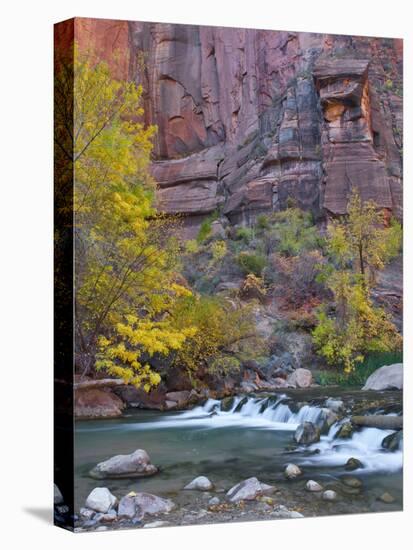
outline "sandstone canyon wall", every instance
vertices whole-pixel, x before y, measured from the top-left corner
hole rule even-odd
[[[319,216],[344,214],[350,189],[356,186],[364,199],[371,199],[400,218],[402,214],[402,41],[396,39],[167,24],[101,20],[76,19],[76,37],[81,48],[92,48],[110,63],[116,75],[134,80],[145,88],[145,121],[159,126],[154,149],[153,174],[159,185],[158,197],[161,207],[167,212],[185,214],[188,225],[197,225],[204,216],[218,210],[233,223],[249,223],[257,214],[286,207],[290,199]]]

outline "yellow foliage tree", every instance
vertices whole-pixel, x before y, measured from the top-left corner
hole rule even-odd
[[[113,78],[108,65],[76,50],[72,70],[62,66],[58,74],[62,96],[58,103],[59,131],[56,147],[73,162],[74,182],[75,329],[76,363],[82,374],[90,374],[95,366],[146,389],[159,382],[159,376],[152,372],[148,363],[140,360],[142,354],[166,353],[170,350],[177,350],[193,332],[190,328],[178,334],[168,319],[168,311],[181,296],[190,292],[175,282],[174,267],[178,245],[168,236],[168,223],[154,208],[154,184],[148,170],[153,137],[156,131],[154,126],[145,127],[142,118],[142,87]],[[72,111],[65,108],[70,102],[64,100],[65,90],[70,91],[65,81],[71,74],[74,81],[74,90]]]
[[[355,190],[350,197],[347,215],[338,221],[331,223],[328,229],[327,246],[332,262],[325,267],[323,277],[325,284],[333,294],[335,307],[334,315],[328,315],[326,305],[318,312],[318,323],[313,332],[313,339],[318,352],[330,365],[342,365],[346,373],[350,373],[358,363],[363,362],[365,353],[394,351],[401,349],[402,339],[388,314],[381,308],[374,306],[371,296],[371,290],[377,271],[383,268],[390,259],[399,253],[401,244],[401,227],[397,221],[392,221],[389,227],[385,225],[383,215],[372,201],[363,202]]]

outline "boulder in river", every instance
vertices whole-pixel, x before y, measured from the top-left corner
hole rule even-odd
[[[213,489],[213,485],[212,483],[207,477],[203,476],[199,476],[193,480],[188,484],[184,487],[184,490],[190,490],[209,491]]]
[[[226,497],[230,502],[238,502],[242,500],[253,500],[262,495],[271,493],[274,491],[274,487],[260,482],[256,477],[251,477],[241,482],[234,486],[227,492]]]
[[[305,489],[310,492],[319,492],[323,490],[323,487],[317,482],[313,480],[308,480],[305,486]]]
[[[166,393],[166,400],[175,403],[175,406],[180,407],[187,405],[190,398],[191,391],[184,390],[182,391],[175,391]]]
[[[150,458],[146,451],[141,449],[139,449],[128,455],[117,455],[96,465],[90,472],[90,476],[96,479],[117,478],[128,478],[148,476],[155,474],[157,472],[157,468],[150,462]]]
[[[329,409],[335,413],[339,413],[343,412],[345,408],[344,403],[341,399],[337,399],[329,398],[326,401],[325,406]]]
[[[112,392],[110,388],[100,387],[86,387],[88,388],[76,389],[74,396],[74,413],[77,418],[97,418],[118,417],[122,415],[122,411],[125,405],[121,399]]]
[[[345,465],[345,470],[349,471],[353,471],[357,469],[363,468],[363,465],[361,461],[356,458],[352,457],[350,458],[349,458]]]
[[[109,510],[115,506],[117,502],[117,498],[105,487],[100,487],[93,489],[87,498],[85,504],[86,508],[99,512],[106,514]]]
[[[402,448],[403,440],[403,430],[400,430],[400,431],[390,434],[383,439],[382,443],[382,447],[388,450],[393,452],[398,450]]]
[[[160,513],[168,513],[174,509],[175,505],[171,499],[165,499],[149,493],[145,493],[137,493],[135,497],[135,503],[143,515],[147,514],[152,515]]]
[[[353,425],[351,422],[347,421],[342,424],[335,436],[336,438],[347,439],[352,437],[354,429]]]
[[[288,384],[294,387],[301,388],[307,388],[311,386],[313,380],[311,371],[307,369],[297,368],[292,374],[288,376],[287,381]]]
[[[398,364],[387,365],[379,368],[369,376],[362,390],[374,390],[378,391],[387,390],[403,390],[403,363],[396,363]]]
[[[323,500],[329,501],[333,501],[337,499],[337,493],[333,490],[327,490],[323,492],[322,496]]]
[[[320,429],[311,422],[306,421],[298,426],[294,434],[294,439],[298,444],[307,445],[318,442],[320,439]]]
[[[291,463],[286,466],[286,467],[284,471],[284,474],[287,479],[294,479],[302,475],[302,471],[301,470],[297,465]]]

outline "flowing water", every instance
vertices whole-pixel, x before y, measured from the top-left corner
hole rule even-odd
[[[354,512],[387,509],[402,509],[402,451],[390,452],[381,447],[382,439],[393,431],[368,428],[355,432],[351,439],[339,439],[335,437],[344,419],[335,424],[321,437],[321,441],[307,447],[295,447],[292,437],[297,426],[305,420],[321,425],[325,411],[322,398],[312,392],[287,395],[281,393],[254,397],[238,396],[231,403],[211,400],[188,411],[164,413],[131,409],[120,419],[76,422],[76,468],[75,473],[77,508],[83,505],[87,495],[95,486],[108,486],[114,494],[122,495],[132,490],[149,492],[162,496],[169,496],[179,501],[183,486],[197,476],[206,475],[213,481],[218,491],[225,491],[243,479],[254,476],[261,481],[280,486],[295,504],[309,504],[309,497],[303,489],[306,479],[316,479],[326,487],[337,488],[345,471],[344,465],[352,456],[363,462],[364,468],[351,473],[363,481],[363,492],[350,490],[342,492],[341,507],[320,509],[320,503],[312,510],[312,514]],[[161,469],[154,477],[126,480],[105,480],[97,482],[88,476],[89,470],[99,462],[117,454],[127,454],[138,448],[143,448],[149,453],[152,462]],[[303,469],[305,475],[297,481],[287,482],[283,476],[284,467],[292,461]],[[379,504],[376,498],[386,490],[396,498],[392,505]],[[365,394],[353,392],[343,397],[354,402],[365,398]],[[388,396],[397,401],[400,395]]]

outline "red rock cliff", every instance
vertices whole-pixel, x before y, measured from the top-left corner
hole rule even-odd
[[[345,212],[350,187],[357,186],[365,199],[372,198],[382,207],[402,217],[402,41],[393,39],[168,24],[76,19],[76,37],[81,47],[92,47],[111,64],[116,75],[136,80],[144,86],[146,121],[159,127],[154,150],[153,173],[159,184],[159,200],[165,211],[185,213],[195,224],[204,215],[219,208],[232,222],[247,222],[258,213],[285,207],[290,196],[302,207],[321,215],[326,211],[334,215]],[[114,51],[121,51],[121,57],[114,57]]]

